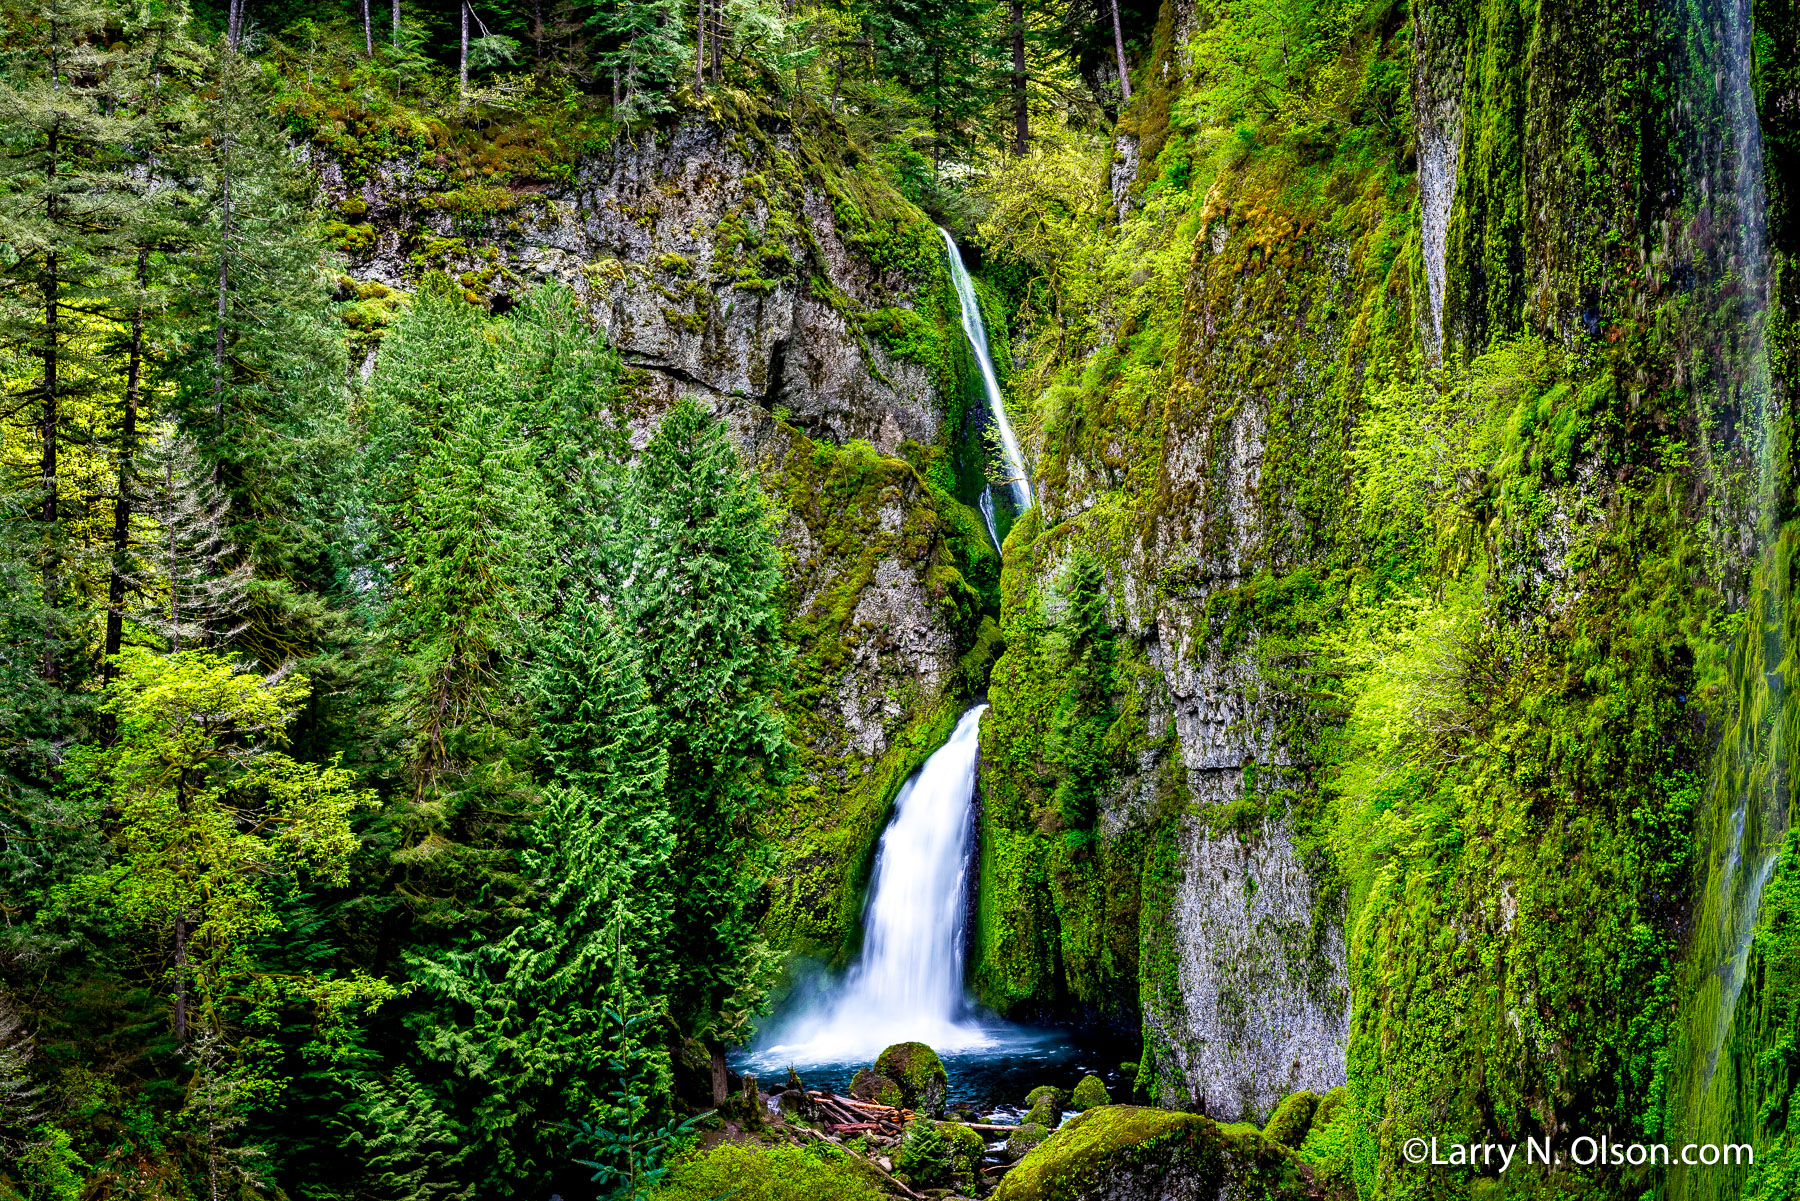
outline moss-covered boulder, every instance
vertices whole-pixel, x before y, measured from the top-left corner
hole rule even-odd
[[[903,1102],[903,1093],[899,1084],[889,1076],[866,1068],[858,1071],[852,1080],[849,1091],[852,1098],[899,1108]]]
[[[1041,1085],[1031,1090],[1027,1095],[1025,1102],[1027,1108],[1035,1108],[1047,1098],[1051,1104],[1059,1108],[1064,1107],[1068,1097],[1062,1089],[1049,1085]]]
[[[1307,1194],[1296,1160],[1286,1149],[1268,1142],[1254,1126],[1219,1126],[1203,1115],[1129,1106],[1101,1106],[1077,1116],[1024,1157],[1003,1179],[992,1201],[1134,1201],[1152,1197],[1164,1201],[1207,1201],[1224,1196],[1250,1201],[1303,1201]]]
[[[1321,1098],[1313,1115],[1311,1125],[1315,1128],[1327,1127],[1350,1102],[1350,1093],[1347,1086],[1339,1085]]]
[[[898,1085],[903,1105],[935,1118],[942,1116],[947,1095],[947,1074],[937,1054],[927,1045],[915,1041],[891,1045],[880,1054],[873,1071],[892,1080]]]
[[[1078,1083],[1071,1095],[1070,1108],[1080,1112],[1111,1103],[1111,1098],[1101,1078],[1090,1073]]]
[[[1041,1144],[1050,1134],[1049,1128],[1043,1124],[1027,1122],[1015,1128],[1009,1135],[1004,1148],[1004,1154],[1009,1159],[1020,1159]]]
[[[1286,1098],[1280,1103],[1264,1128],[1264,1135],[1269,1141],[1296,1150],[1305,1138],[1320,1102],[1318,1095],[1310,1091],[1301,1091]]]
[[[951,1149],[956,1170],[960,1175],[973,1176],[980,1168],[986,1153],[986,1145],[980,1134],[964,1125],[954,1122],[945,1122],[938,1125]]]

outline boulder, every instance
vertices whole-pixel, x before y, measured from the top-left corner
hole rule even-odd
[[[1012,1131],[1005,1144],[1004,1152],[1007,1158],[1016,1160],[1026,1155],[1041,1144],[1049,1136],[1049,1129],[1044,1125],[1036,1123],[1023,1123]]]
[[[868,1069],[860,1069],[853,1078],[849,1090],[852,1098],[899,1108],[903,1102],[903,1093],[899,1084],[890,1077]]]
[[[973,1176],[979,1171],[986,1153],[986,1145],[979,1133],[955,1122],[945,1122],[938,1125],[950,1147],[956,1170],[959,1174]]]
[[[875,1063],[874,1072],[893,1080],[899,1087],[903,1105],[934,1118],[942,1117],[947,1094],[947,1074],[937,1054],[927,1045],[915,1041],[891,1045],[883,1051]]]
[[[1098,1076],[1089,1074],[1078,1083],[1071,1096],[1070,1108],[1080,1112],[1111,1103],[1111,1099],[1103,1081]]]
[[[1068,1098],[1064,1090],[1046,1085],[1033,1088],[1026,1098],[1027,1113],[1021,1124],[1038,1124],[1054,1130],[1058,1125]]]
[[[1319,1105],[1320,1099],[1316,1093],[1302,1090],[1285,1098],[1275,1110],[1264,1129],[1264,1135],[1269,1141],[1291,1149],[1297,1149],[1305,1138]]]
[[[1305,1201],[1308,1190],[1292,1152],[1265,1140],[1252,1126],[1220,1126],[1204,1115],[1131,1106],[1101,1106],[1084,1112],[1047,1137],[1006,1174],[991,1201],[1216,1201],[1223,1197],[1254,1197],[1270,1201]]]

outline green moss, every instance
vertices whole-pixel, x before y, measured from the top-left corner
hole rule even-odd
[[[1097,1076],[1091,1074],[1086,1076],[1077,1084],[1071,1096],[1071,1107],[1079,1112],[1112,1103],[1111,1099],[1102,1080]]]
[[[857,1099],[901,1109],[905,1101],[900,1085],[890,1077],[879,1072],[865,1068],[858,1071],[853,1078],[850,1087],[850,1095]]]
[[[1129,1195],[1134,1187],[1161,1195],[1296,1199],[1307,1194],[1298,1163],[1285,1150],[1266,1142],[1253,1127],[1221,1128],[1202,1115],[1125,1106],[1103,1106],[1077,1116],[1049,1137],[1008,1173],[994,1194],[995,1201],[1072,1201],[1089,1196],[1101,1185],[1116,1195]]]
[[[1320,1102],[1318,1094],[1304,1090],[1287,1097],[1279,1104],[1263,1130],[1264,1137],[1273,1143],[1290,1148],[1298,1148],[1309,1130]]]
[[[875,1183],[876,1177],[855,1158],[827,1144],[816,1143],[804,1148],[785,1145],[766,1147],[727,1143],[681,1160],[649,1195],[657,1201],[710,1201],[728,1195],[739,1201],[792,1201],[800,1197],[812,1201],[878,1201],[884,1195]]]
[[[885,1048],[875,1062],[875,1073],[891,1078],[899,1087],[903,1106],[934,1118],[942,1116],[947,1094],[947,1074],[937,1054],[926,1044],[915,1042],[905,1042]]]

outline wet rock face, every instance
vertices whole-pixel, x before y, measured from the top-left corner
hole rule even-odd
[[[645,372],[644,398],[655,408],[692,392],[744,425],[754,411],[781,412],[810,436],[836,442],[862,438],[891,455],[905,439],[928,445],[937,438],[940,416],[930,371],[918,362],[893,358],[854,327],[851,314],[906,302],[914,287],[906,280],[875,268],[844,244],[831,203],[815,179],[798,182],[799,205],[771,176],[793,165],[775,162],[770,145],[723,126],[692,116],[586,161],[570,183],[508,198],[504,218],[475,223],[446,209],[400,165],[387,167],[351,194],[334,164],[322,167],[327,197],[335,204],[360,201],[369,232],[350,262],[354,276],[409,290],[423,267],[441,266],[495,297],[553,278],[575,289],[629,366]],[[792,152],[791,133],[772,136],[773,150]]]
[[[1300,1089],[1327,1090],[1345,1082],[1349,1013],[1342,930],[1336,922],[1317,920],[1314,880],[1300,862],[1285,823],[1265,820],[1249,838],[1234,830],[1213,837],[1191,821],[1185,832],[1182,876],[1170,920],[1179,957],[1179,995],[1146,1010],[1146,1026],[1160,1034],[1172,1063],[1163,1063],[1164,1103],[1178,1100],[1217,1117],[1256,1120],[1270,1113],[1283,1096]]]

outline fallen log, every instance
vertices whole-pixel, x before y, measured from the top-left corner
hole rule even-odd
[[[831,1131],[836,1134],[841,1134],[849,1132],[864,1132],[878,1129],[880,1124],[872,1122],[855,1122],[853,1123],[834,1123],[830,1124]]]

